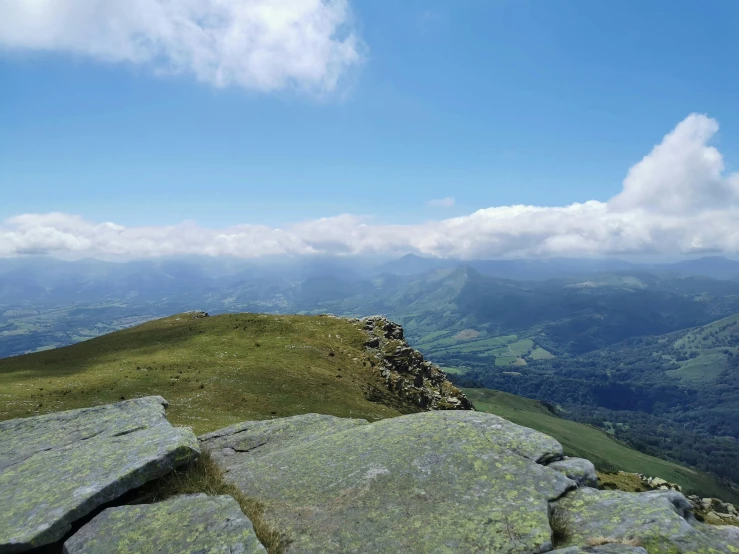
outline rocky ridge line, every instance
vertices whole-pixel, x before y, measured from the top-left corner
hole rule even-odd
[[[438,365],[425,360],[421,352],[410,347],[405,339],[402,326],[381,315],[377,315],[358,319],[349,320],[366,334],[365,348],[380,368],[380,372],[388,388],[402,399],[426,410],[474,410],[474,406],[459,388],[453,385]]]

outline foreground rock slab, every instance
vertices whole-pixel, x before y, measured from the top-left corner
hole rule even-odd
[[[606,538],[613,540],[636,541],[651,554],[739,554],[739,544],[732,539],[733,529],[705,525],[695,520],[692,514],[692,507],[685,497],[677,491],[658,491],[639,493],[615,491],[601,491],[590,488],[582,488],[571,492],[553,504],[553,515],[552,520],[564,539],[565,545],[585,545],[591,541]]]
[[[62,538],[71,529],[71,523],[90,513],[94,509],[151,480],[162,476],[199,455],[197,440],[190,430],[172,427],[164,416],[166,401],[160,397],[146,397],[114,404],[0,422],[0,549],[0,553],[19,552],[54,542]]]
[[[552,550],[548,513],[549,503],[577,485],[571,479],[543,464],[562,458],[562,446],[552,438],[490,414],[462,411],[420,413],[372,423],[313,415],[242,424],[201,437],[201,445],[211,451],[217,463],[226,471],[226,478],[248,495],[265,504],[265,514],[285,536],[288,553],[398,553],[456,552],[537,553]]]
[[[257,539],[251,522],[243,515],[237,502],[230,496],[207,496],[202,494],[180,496],[157,504],[126,506],[106,509],[85,525],[64,544],[64,554],[196,554],[220,552],[230,554],[266,554],[266,550]]]

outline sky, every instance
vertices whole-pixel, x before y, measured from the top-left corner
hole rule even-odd
[[[573,256],[737,255],[739,245],[739,5],[735,0],[623,0],[618,2],[509,0],[4,0],[0,2],[0,257],[42,253],[65,257],[139,257],[190,254],[254,257],[279,254],[356,254],[403,253],[470,258]]]

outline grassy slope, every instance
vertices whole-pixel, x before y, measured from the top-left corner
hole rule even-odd
[[[668,481],[678,483],[687,491],[698,491],[733,502],[739,502],[739,492],[729,490],[710,476],[677,464],[647,455],[630,448],[615,440],[605,433],[589,426],[560,418],[548,411],[540,402],[498,391],[487,389],[463,389],[468,397],[475,405],[478,410],[493,413],[521,425],[533,428],[552,436],[560,442],[568,455],[583,457],[589,459],[598,467],[612,466],[619,470],[641,473],[652,476],[658,476]]]
[[[0,360],[0,420],[113,402],[126,398],[158,394],[169,400],[168,419],[175,425],[191,426],[198,435],[241,421],[315,412],[373,420],[418,410],[403,404],[387,391],[378,371],[372,369],[363,349],[364,337],[358,329],[345,320],[315,316],[271,316],[255,314],[236,314],[194,319],[192,314],[179,314],[63,348]],[[371,387],[380,402],[368,401],[365,396]]]
[[[672,342],[666,337],[665,344],[697,353],[697,357],[678,362],[680,369],[666,372],[671,377],[687,381],[711,382],[723,371],[729,366],[728,353],[734,356],[739,355],[739,313],[700,327],[693,328],[683,333],[679,333],[680,338]]]

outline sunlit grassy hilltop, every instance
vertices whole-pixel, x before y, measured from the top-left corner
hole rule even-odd
[[[115,402],[121,399],[158,394],[169,400],[168,419],[175,425],[191,426],[198,435],[241,421],[281,417],[312,412],[375,420],[420,410],[389,392],[371,355],[363,348],[367,336],[349,320],[323,316],[282,316],[246,313],[204,317],[197,313],[184,313],[144,324],[62,348],[0,360],[0,420]],[[554,416],[536,401],[485,389],[466,389],[467,394],[479,410],[493,412],[516,423],[537,429],[558,439],[570,454],[586,457],[598,465],[659,476],[687,487],[738,502],[739,496],[708,475],[637,452],[596,429]]]
[[[278,316],[246,313],[201,317],[194,313],[186,313],[150,322],[63,348],[0,360],[0,420],[118,401],[122,398],[159,394],[169,401],[168,418],[173,424],[190,426],[199,434],[245,420],[287,416],[312,412],[374,420],[419,410],[402,402],[390,393],[363,348],[365,337],[357,327],[347,320],[318,316]]]

